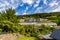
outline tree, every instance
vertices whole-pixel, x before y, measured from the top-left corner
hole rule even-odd
[[[0,17],[1,19],[0,20],[7,21],[7,20],[13,22],[13,23],[17,23],[18,21],[17,16],[15,14],[15,9],[14,11],[11,7],[11,9],[9,9],[4,12],[4,11],[0,14],[1,16]]]
[[[2,20],[6,21],[7,20],[7,16],[5,12],[2,12],[0,15],[0,21],[4,21]]]
[[[17,17],[15,14],[15,9],[14,11],[11,7],[11,9],[6,10],[6,14],[8,18],[8,20],[14,23],[15,21],[15,23],[18,22]]]

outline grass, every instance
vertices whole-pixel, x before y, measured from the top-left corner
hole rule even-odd
[[[18,40],[38,40],[38,38],[32,37],[23,37],[21,38],[16,39]]]

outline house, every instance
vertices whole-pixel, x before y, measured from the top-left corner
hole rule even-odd
[[[45,23],[45,25],[53,27],[51,26],[57,26],[57,24],[52,22],[48,23]]]
[[[38,18],[39,19],[31,18],[24,18],[26,19],[21,19],[18,21],[22,22],[26,24],[26,22],[29,26],[31,24],[32,25],[35,24],[33,25],[37,26],[39,26],[43,25],[53,27],[53,26],[57,26],[57,24],[52,22],[49,22],[48,19]],[[34,24],[32,24],[31,23],[33,23]]]
[[[44,35],[38,35],[37,37],[40,39],[52,40],[60,40],[60,29],[54,29],[51,33]]]
[[[39,19],[31,18],[27,18],[26,17],[25,22],[41,22],[48,21],[48,19],[38,18]]]
[[[36,19],[32,18],[29,18],[25,19],[25,22],[36,22]]]
[[[50,34],[40,35],[38,35],[38,38],[41,40],[45,40],[43,39],[48,40],[54,40],[52,39],[54,38],[50,37],[51,33]]]
[[[19,19],[19,22],[25,22],[25,19]]]
[[[53,30],[52,34],[49,36],[57,40],[60,40],[60,29],[57,29]]]
[[[51,27],[57,27],[57,24],[55,23],[42,23],[30,22],[24,22],[19,24],[24,25],[33,25],[38,27],[42,27],[40,26],[43,25]]]
[[[38,20],[37,18],[37,22],[41,22],[48,21],[48,19],[39,18]]]
[[[43,25],[52,27],[55,26],[56,28],[57,24],[56,23],[50,22],[42,22],[44,23],[41,22],[36,24],[39,26]]]

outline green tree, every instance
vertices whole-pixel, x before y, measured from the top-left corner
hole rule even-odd
[[[9,9],[4,12],[4,11],[0,14],[1,16],[0,17],[1,19],[0,20],[3,21],[8,21],[6,20],[13,22],[13,23],[17,23],[18,21],[17,16],[15,14],[15,9],[14,11],[11,7],[11,9]]]
[[[7,16],[5,12],[2,12],[0,15],[0,21],[4,21],[3,20],[5,21],[8,20]]]
[[[8,20],[14,23],[15,21],[15,23],[18,22],[17,17],[15,14],[16,13],[15,10],[11,9],[7,9],[9,10],[6,10],[6,14],[8,18]]]

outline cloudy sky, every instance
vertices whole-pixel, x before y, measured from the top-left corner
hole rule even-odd
[[[60,10],[60,0],[0,0],[0,13],[1,11],[5,11],[5,10],[12,7],[16,12],[16,15],[20,15],[31,14],[43,12],[59,12]]]

